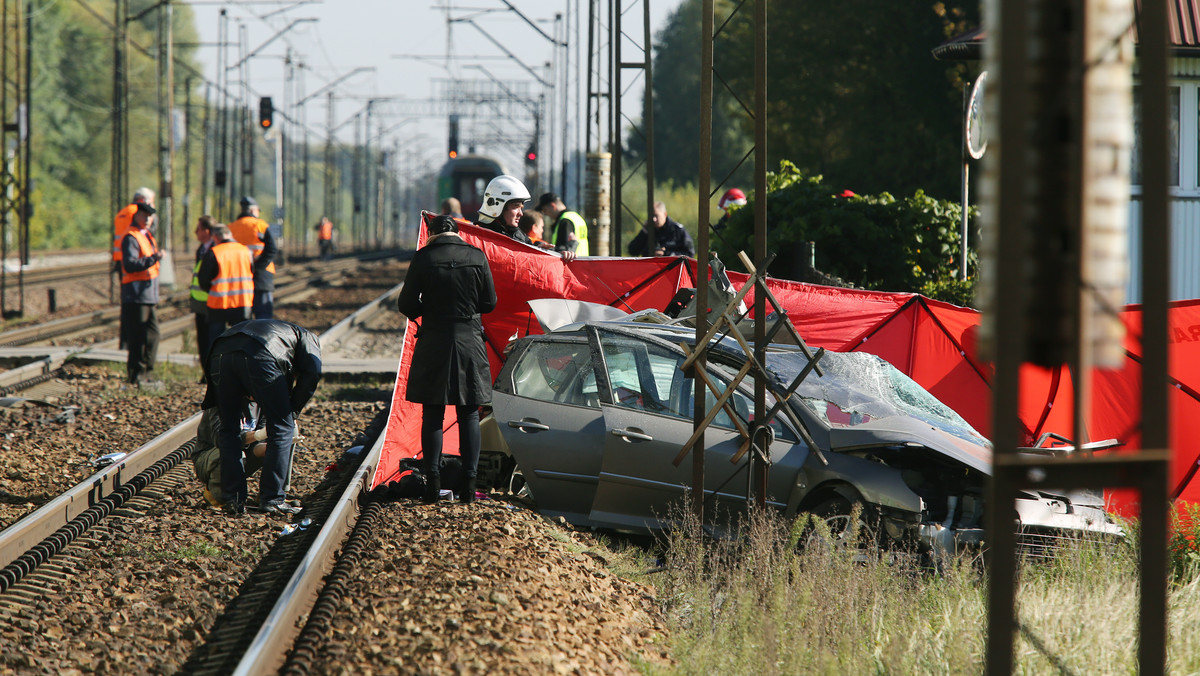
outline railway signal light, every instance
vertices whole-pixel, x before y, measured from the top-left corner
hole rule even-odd
[[[525,156],[526,164],[531,166],[536,164],[537,158],[537,150],[535,145],[531,145],[527,151]]]
[[[452,159],[457,157],[459,141],[459,119],[458,115],[449,115],[449,122],[448,145],[448,156]]]
[[[259,114],[260,125],[262,129],[266,130],[271,128],[273,124],[273,103],[271,97],[260,97]]]

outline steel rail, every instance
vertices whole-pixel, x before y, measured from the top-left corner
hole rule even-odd
[[[303,624],[301,620],[307,614],[323,584],[325,576],[332,567],[342,543],[357,523],[360,513],[360,497],[368,491],[378,464],[386,434],[386,429],[380,434],[331,512],[305,557],[297,567],[281,595],[233,673],[237,676],[276,673],[284,662]]]
[[[333,566],[342,544],[359,521],[359,500],[369,489],[377,467],[386,435],[386,429],[380,431],[374,443],[322,525],[311,547],[293,573],[279,598],[239,663],[235,674],[254,674],[277,670],[283,664],[302,625],[300,621],[310,610],[324,582],[325,576]],[[138,475],[194,438],[201,414],[197,413],[114,464],[99,471],[80,484],[0,532],[0,570],[43,543],[86,510],[120,489],[131,478]],[[366,314],[380,311],[384,303],[399,291],[399,284],[336,325],[350,327],[359,325]],[[339,330],[343,335],[348,327]]]
[[[46,284],[66,280],[73,280],[83,277],[97,277],[111,274],[112,262],[103,262],[41,268],[28,269],[23,272],[24,280],[26,285]]]
[[[39,285],[52,283],[60,281],[75,281],[82,277],[105,277],[112,274],[112,261],[106,261],[98,263],[85,263],[34,268],[23,270],[23,277],[26,285]],[[189,279],[192,266],[189,259],[180,256],[175,265],[177,279]],[[367,254],[349,258],[365,260],[375,256],[377,254]],[[305,265],[316,265],[316,260],[302,262]],[[382,252],[386,255],[394,255],[394,251]],[[334,261],[347,260],[343,258]],[[16,274],[11,271],[7,274]]]
[[[14,391],[20,391],[20,384],[51,373],[61,368],[74,351],[65,348],[50,355],[19,367],[0,372],[0,393],[9,387]]]
[[[201,413],[196,413],[166,432],[131,452],[119,462],[102,469],[51,501],[0,531],[0,570],[90,507],[121,487],[129,477],[134,477],[195,436]],[[22,368],[28,370],[23,379],[36,375],[34,371],[44,371],[75,352],[68,351]],[[383,301],[398,290],[392,289],[338,324],[349,324],[349,318],[360,314],[364,308],[374,306],[377,311]]]
[[[403,286],[403,281],[325,331],[320,336],[320,342],[323,350],[340,343],[345,336],[358,327],[364,325],[379,314],[388,310],[387,304],[395,300]]]
[[[285,300],[306,290],[315,282],[320,283],[327,282],[332,278],[338,277],[342,274],[343,270],[322,270],[310,277],[295,280],[276,290],[278,301]],[[165,321],[160,326],[160,340],[169,339],[195,327],[194,318],[190,312],[182,316]],[[109,340],[98,342],[88,349],[116,349],[119,343],[117,337]]]
[[[43,285],[63,281],[76,281],[81,278],[92,277],[98,277],[105,278],[113,273],[111,260],[100,263],[87,263],[28,269],[23,272],[24,281],[26,285]],[[175,263],[176,276],[181,279],[185,275],[190,275],[192,265],[181,259]]]
[[[87,329],[116,322],[120,315],[120,306],[116,305],[73,316],[36,324],[11,330],[0,334],[0,346],[13,345],[22,345]],[[358,263],[358,259],[345,259],[315,270],[310,266],[306,266],[300,272],[281,275],[278,281],[287,284],[278,291],[281,295],[294,292],[305,287],[311,282],[312,275],[325,282],[331,274],[339,274],[351,269]],[[190,291],[185,289],[171,294],[161,304],[174,307],[185,305],[190,297]],[[307,275],[309,279],[294,279]]]
[[[138,475],[175,450],[195,437],[200,417],[197,413],[150,441],[134,450],[121,460],[103,469],[0,532],[0,569],[4,568],[73,520],[83,512],[119,489],[130,479]]]

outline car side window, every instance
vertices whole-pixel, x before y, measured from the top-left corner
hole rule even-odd
[[[514,394],[543,401],[599,408],[599,398],[590,346],[584,342],[573,343],[545,341],[535,343],[525,350],[513,372]]]
[[[619,406],[656,413],[673,413],[668,397],[674,390],[676,380],[683,377],[678,368],[679,358],[674,354],[655,345],[607,332],[601,332],[600,337],[608,378],[612,393],[611,398],[613,403]]]

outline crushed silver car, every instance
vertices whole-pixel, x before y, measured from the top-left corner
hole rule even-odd
[[[691,462],[673,463],[681,448],[693,433],[693,381],[679,368],[694,337],[694,329],[622,317],[544,326],[548,333],[516,340],[494,385],[494,420],[541,513],[581,525],[642,532],[667,528],[691,483]],[[984,497],[992,457],[991,443],[952,410],[883,359],[870,354],[825,352],[819,362],[822,373],[810,372],[770,425],[773,434],[767,503],[790,516],[806,511],[834,521],[848,517],[856,504],[877,524],[878,537],[892,544],[913,544],[938,553],[984,543]],[[746,377],[705,433],[705,495],[717,530],[746,509],[749,453],[734,460],[744,440],[729,417],[731,412],[746,424],[752,419],[754,382]],[[1098,492],[1023,492],[1015,502],[1014,519],[1028,553],[1045,554],[1057,539],[1088,533],[1116,537],[1121,531],[1105,512]],[[774,381],[768,389],[768,409],[776,403],[770,392],[783,392],[809,361],[795,346],[771,345],[765,363]],[[746,357],[737,343],[727,338],[710,344],[707,369],[710,378],[722,388],[734,380]]]

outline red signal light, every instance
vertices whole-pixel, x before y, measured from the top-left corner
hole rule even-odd
[[[537,157],[536,153],[532,152],[528,152],[527,155],[526,159],[529,161],[534,161],[538,158]]]
[[[259,112],[260,126],[264,129],[268,129],[272,126],[273,120],[273,105],[271,97],[261,97]]]

